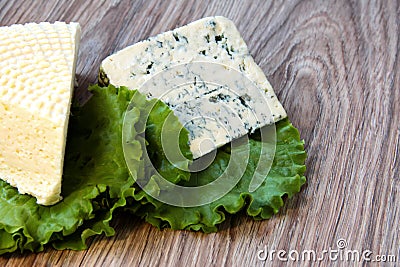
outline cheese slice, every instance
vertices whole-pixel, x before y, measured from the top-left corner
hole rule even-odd
[[[104,59],[101,65],[99,77],[99,83],[126,86],[131,89],[136,89],[146,94],[150,98],[158,98],[164,101],[174,112],[189,131],[190,147],[194,158],[198,158],[215,149],[258,128],[275,122],[286,117],[286,113],[261,69],[254,61],[242,37],[232,21],[221,16],[204,18],[174,30],[163,33],[128,47]],[[195,63],[203,63],[207,66],[197,72],[193,70],[197,68]],[[247,89],[252,86],[242,81],[248,79],[255,86],[256,90]],[[215,64],[225,65],[226,73],[222,72]],[[194,81],[187,86],[181,86],[186,81]],[[174,81],[179,85],[171,90]],[[161,72],[167,72],[167,78],[162,76]],[[184,81],[177,79],[176,78],[182,77]],[[241,79],[237,72],[243,75]],[[239,81],[244,84],[238,86]],[[170,75],[176,73],[176,77]],[[219,77],[214,74],[219,73]]]
[[[37,204],[52,205],[61,200],[61,186],[63,167],[63,162],[70,106],[74,83],[75,66],[80,36],[80,27],[78,23],[70,23],[58,22],[52,23],[44,22],[38,24],[32,23],[0,27],[0,178],[17,188],[21,194],[29,194],[37,198]]]

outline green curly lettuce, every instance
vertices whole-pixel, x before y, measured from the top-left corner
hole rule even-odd
[[[249,137],[250,157],[246,169],[240,181],[231,191],[221,198],[209,204],[198,207],[180,207],[168,205],[160,202],[142,192],[136,193],[135,198],[140,199],[143,204],[140,209],[136,209],[135,212],[156,227],[163,228],[182,229],[209,232],[217,231],[217,225],[225,220],[226,213],[234,214],[245,208],[247,214],[255,219],[266,219],[277,213],[284,203],[283,199],[285,195],[291,197],[298,192],[306,180],[304,176],[306,154],[303,143],[300,139],[298,130],[292,125],[288,119],[284,119],[276,124],[276,137],[277,141],[275,155],[270,171],[259,188],[250,193],[248,189],[260,157],[262,144],[257,133]],[[230,157],[230,152],[226,146],[219,149],[213,163],[205,170],[192,175],[190,182],[181,182],[180,185],[187,186],[192,186],[208,184],[220,176],[228,164]]]
[[[25,195],[20,195],[16,189],[0,180],[0,254],[18,250],[41,251],[47,243],[58,249],[86,249],[86,239],[92,236],[102,234],[109,236],[114,235],[114,230],[109,224],[116,209],[124,206],[157,227],[162,228],[201,230],[205,232],[214,232],[228,213],[233,214],[245,208],[248,215],[256,219],[266,219],[276,213],[283,204],[284,195],[291,197],[305,182],[305,168],[304,163],[306,154],[298,132],[286,118],[276,124],[277,144],[273,164],[263,184],[253,192],[249,193],[248,188],[261,152],[261,142],[256,134],[249,137],[250,159],[244,174],[238,184],[225,196],[209,204],[198,207],[184,208],[167,205],[154,199],[134,182],[147,181],[146,190],[156,191],[161,189],[156,181],[152,179],[155,169],[170,182],[185,186],[193,186],[206,184],[217,178],[228,164],[230,157],[230,152],[227,146],[219,149],[215,160],[206,170],[192,174],[183,170],[187,168],[192,158],[188,143],[188,133],[165,104],[157,100],[147,101],[145,97],[136,91],[131,91],[124,87],[116,88],[111,85],[107,87],[91,86],[93,96],[85,106],[73,112],[70,120],[65,158],[62,194],[64,198],[61,202],[50,207],[37,205],[35,198]],[[179,134],[179,145],[186,160],[178,163],[179,167],[169,162],[163,151],[160,137],[163,128],[170,131],[171,140]],[[166,126],[165,123],[171,114],[173,119]],[[150,160],[145,160],[144,153],[150,156]]]

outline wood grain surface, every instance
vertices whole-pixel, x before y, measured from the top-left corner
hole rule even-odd
[[[223,15],[233,20],[247,43],[252,54],[265,73],[305,142],[308,154],[307,165],[307,185],[293,198],[287,200],[283,209],[269,221],[254,221],[243,216],[229,217],[218,233],[210,234],[166,230],[160,231],[132,215],[124,214],[114,221],[116,236],[109,238],[103,236],[92,239],[86,251],[57,251],[51,248],[37,254],[29,253],[0,256],[0,266],[207,266],[312,265],[329,266],[370,265],[325,258],[322,262],[304,261],[280,261],[275,254],[274,262],[258,260],[257,253],[262,249],[291,251],[337,249],[337,240],[346,239],[348,249],[373,251],[371,258],[379,254],[396,256],[396,261],[386,265],[400,265],[400,183],[399,170],[400,100],[400,61],[399,57],[400,5],[399,1],[350,1],[346,0],[326,1],[131,1],[124,0],[99,1],[12,1],[0,0],[0,22],[2,26],[18,23],[61,20],[80,22],[83,31],[77,70],[80,85],[75,96],[82,101],[88,97],[87,84],[96,82],[96,75],[101,60],[117,50],[153,35],[210,15]]]

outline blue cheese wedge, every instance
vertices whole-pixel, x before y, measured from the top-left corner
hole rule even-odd
[[[126,86],[131,89],[136,89],[144,93],[150,98],[158,98],[164,101],[174,112],[190,133],[190,147],[194,158],[199,158],[209,152],[261,127],[278,121],[286,116],[286,112],[277,98],[270,84],[261,69],[254,61],[242,37],[232,21],[226,18],[218,16],[204,18],[174,30],[163,33],[128,47],[104,59],[101,65],[99,79],[100,83],[118,86]],[[196,63],[213,64],[204,68],[209,71],[209,75],[204,75],[200,70],[196,72]],[[164,71],[169,76],[172,70],[176,77],[162,77]],[[243,81],[247,79],[252,83],[255,90],[245,89],[252,86]],[[225,66],[226,72],[221,71],[215,64]],[[174,86],[173,82],[178,83],[174,90],[168,90]],[[192,81],[192,83],[181,86],[186,81]],[[238,76],[235,72],[242,74],[242,79]],[[214,80],[218,80],[217,87]],[[174,79],[178,77],[184,80]]]
[[[33,23],[0,27],[0,178],[17,188],[21,194],[29,194],[37,198],[37,204],[52,205],[61,200],[61,186],[63,167],[63,162],[70,106],[74,83],[75,65],[80,37],[80,24],[59,22],[51,23],[44,22],[39,24]]]

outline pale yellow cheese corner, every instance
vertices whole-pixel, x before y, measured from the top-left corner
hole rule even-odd
[[[78,23],[68,23],[60,22],[50,23],[44,22],[39,24],[33,23],[0,27],[0,178],[17,188],[21,194],[29,194],[37,198],[37,204],[52,205],[61,200],[61,186],[64,155],[69,114],[74,82],[75,66],[80,37],[80,27]]]

